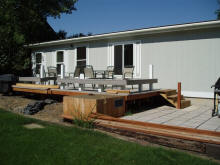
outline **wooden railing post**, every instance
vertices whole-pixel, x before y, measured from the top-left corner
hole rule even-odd
[[[178,91],[177,104],[177,109],[181,109],[181,82],[178,82]]]

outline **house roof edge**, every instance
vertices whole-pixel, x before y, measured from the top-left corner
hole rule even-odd
[[[72,44],[80,42],[85,42],[97,40],[106,39],[113,39],[119,37],[136,36],[134,35],[151,34],[168,32],[180,31],[198,29],[211,28],[216,27],[220,27],[220,20],[211,20],[213,21],[198,22],[182,24],[170,25],[154,27],[147,28],[141,29],[131,30],[115,32],[100,34],[89,36],[77,38],[66,39],[62,40],[58,40],[46,42],[37,43],[33,44],[25,45],[25,47],[32,48],[38,48],[43,47],[60,45],[67,44]]]

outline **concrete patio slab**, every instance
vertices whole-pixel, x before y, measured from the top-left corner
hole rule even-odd
[[[173,107],[165,106],[158,107],[153,109],[147,110],[143,112],[137,113],[132,115],[121,117],[124,119],[146,122],[161,124],[167,125],[178,126],[197,129],[215,131],[220,132],[220,118],[211,116],[213,107],[213,101],[214,100],[210,99],[209,99],[187,98],[190,99],[192,104],[191,106],[184,109],[177,109]]]

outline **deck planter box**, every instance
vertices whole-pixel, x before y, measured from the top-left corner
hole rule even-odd
[[[73,118],[82,119],[87,119],[91,113],[98,113],[107,115],[115,117],[119,117],[124,115],[125,111],[125,104],[124,97],[120,96],[102,95],[81,95],[77,96],[64,96],[63,103],[63,108],[64,116],[68,116]]]

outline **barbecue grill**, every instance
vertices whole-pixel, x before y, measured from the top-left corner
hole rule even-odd
[[[212,117],[217,116],[220,118],[220,103],[219,105],[220,102],[218,97],[220,96],[220,77],[219,77],[215,84],[216,85],[212,85],[211,88],[214,87],[214,109],[212,111]]]
[[[17,77],[15,75],[11,74],[3,74],[5,75],[0,75],[0,93],[2,93],[6,94],[11,92],[12,90],[11,85],[15,84],[17,81]]]

